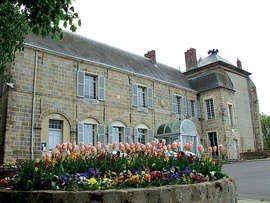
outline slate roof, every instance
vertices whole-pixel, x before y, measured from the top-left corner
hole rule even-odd
[[[159,80],[189,89],[193,89],[192,88],[186,76],[179,70],[168,66],[158,62],[155,64],[149,59],[143,56],[140,56],[103,43],[98,42],[94,40],[69,32],[64,31],[64,37],[61,41],[57,40],[52,40],[50,37],[44,38],[31,34],[28,35],[26,41],[26,45],[28,45],[44,49],[73,57],[79,58],[84,60],[106,65],[106,66],[137,74]]]
[[[189,81],[194,89],[200,93],[203,92],[213,89],[222,87],[227,89],[234,90],[233,88],[233,84],[230,78],[226,72],[216,71],[218,70],[211,70],[213,71],[208,71],[201,74],[195,77],[189,79]]]

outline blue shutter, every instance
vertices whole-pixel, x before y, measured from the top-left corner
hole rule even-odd
[[[80,122],[78,124],[78,143],[77,141],[78,145],[80,142],[84,142],[84,132],[83,134],[84,128],[84,123]]]
[[[98,99],[104,101],[105,101],[105,85],[106,85],[105,81],[105,77],[103,76],[98,76]]]
[[[131,141],[131,128],[129,127],[125,127],[124,130],[124,143],[130,143]]]
[[[192,115],[191,100],[187,98],[187,110],[188,114],[187,112],[188,116],[190,116]]]
[[[137,97],[138,92],[137,94],[138,90],[138,85],[134,84],[132,86],[132,105],[134,106],[138,106],[138,100],[137,102],[138,95]]]
[[[201,113],[200,102],[198,99],[196,102],[196,116],[197,118],[201,118]]]
[[[177,97],[174,93],[172,96],[172,112],[175,114],[177,114]]]
[[[105,125],[103,124],[98,124],[97,127],[97,132],[98,140],[104,148],[105,144],[106,145],[105,129]]]
[[[182,97],[182,113],[183,115],[187,115],[187,98],[186,97]]]
[[[152,109],[153,107],[153,89],[151,88],[147,88],[148,103],[147,104],[148,108]]]
[[[82,71],[77,71],[77,96],[80,97],[84,97],[84,79],[85,73]]]
[[[113,144],[114,141],[113,136],[113,131],[112,133],[113,129],[113,126],[111,125],[109,126],[108,127],[108,142],[109,144]]]
[[[134,128],[134,143],[137,143],[139,140],[139,132],[138,128]]]
[[[154,130],[152,129],[148,129],[147,132],[148,141],[150,144],[153,139],[154,141]]]

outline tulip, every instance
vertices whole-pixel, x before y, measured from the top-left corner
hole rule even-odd
[[[217,146],[214,146],[213,149],[214,152],[218,151],[217,150]]]
[[[211,154],[213,151],[212,147],[208,147],[208,152]]]

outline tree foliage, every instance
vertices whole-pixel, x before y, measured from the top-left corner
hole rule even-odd
[[[261,118],[261,123],[262,131],[264,138],[264,145],[266,149],[269,149],[270,147],[270,116],[267,115],[262,113]]]
[[[61,26],[68,27],[72,32],[76,32],[77,26],[81,26],[81,21],[72,4],[72,0],[2,0],[0,4],[0,77],[4,75],[6,71],[6,65],[10,62],[14,62],[16,52],[23,50],[23,46],[25,41],[26,36],[29,32],[46,37],[51,34],[53,39],[62,39],[63,37]]]

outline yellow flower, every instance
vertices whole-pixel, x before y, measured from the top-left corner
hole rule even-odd
[[[38,167],[35,167],[35,171],[37,172],[38,171]]]
[[[141,174],[144,175],[145,173],[145,171],[142,171]]]
[[[97,184],[97,183],[96,179],[92,177],[90,180],[90,182],[92,185]]]
[[[112,175],[116,176],[117,175],[116,172],[112,172]]]
[[[166,156],[164,159],[164,162],[168,162],[169,160],[168,156],[167,158]]]

